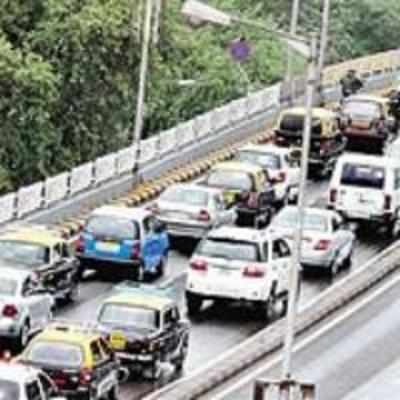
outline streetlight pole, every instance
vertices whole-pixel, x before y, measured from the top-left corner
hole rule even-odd
[[[295,241],[293,249],[292,262],[290,274],[289,306],[287,316],[287,327],[285,337],[283,364],[282,373],[283,379],[287,379],[291,377],[293,344],[295,335],[295,324],[297,309],[297,305],[299,274],[304,220],[305,202],[305,197],[308,169],[308,158],[310,147],[312,117],[313,97],[316,81],[317,37],[312,33],[310,43],[310,56],[308,62],[308,74],[306,93],[306,114],[303,133],[302,144],[301,169],[298,203],[298,213],[297,228],[295,234]]]
[[[287,67],[285,79],[290,85],[290,102],[293,102],[294,98],[294,93],[295,89],[293,79],[292,81],[293,75],[293,52],[290,46],[288,46],[287,51]],[[296,35],[299,16],[300,0],[293,0],[292,5],[291,17],[290,30],[290,35]]]
[[[133,170],[136,172],[138,168],[141,151],[141,143],[144,114],[144,103],[146,91],[146,85],[148,69],[148,63],[150,47],[152,14],[153,4],[153,0],[146,0],[146,10],[142,43],[141,58],[140,70],[139,85],[137,97],[136,112],[134,133],[133,142],[136,147],[135,161]]]
[[[331,0],[323,0],[322,20],[321,31],[320,47],[319,51],[318,68],[317,74],[318,84],[318,89],[320,93],[321,98],[322,84],[323,68],[324,68],[326,52],[328,40],[329,28],[330,1]]]

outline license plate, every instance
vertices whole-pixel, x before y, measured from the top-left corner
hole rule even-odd
[[[126,347],[127,341],[125,336],[122,332],[118,331],[115,331],[111,333],[110,337],[110,341],[111,347],[115,350],[124,350]]]
[[[97,242],[96,245],[96,250],[104,252],[115,253],[119,253],[120,249],[120,245],[116,243],[106,242]]]
[[[182,213],[168,213],[168,217],[175,219],[186,219],[189,217],[186,214]]]

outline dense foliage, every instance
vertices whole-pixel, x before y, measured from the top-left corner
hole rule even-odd
[[[140,53],[140,25],[143,0],[0,0],[0,191],[4,192],[64,170],[78,164],[127,145],[130,141],[134,117]],[[179,12],[182,0],[164,0],[160,43],[152,48],[146,109],[145,135],[152,134],[253,90],[277,81],[284,71],[286,51],[274,38],[259,31],[250,31],[246,28],[224,29],[206,26],[195,29],[187,25]],[[331,62],[397,47],[397,27],[400,21],[400,3],[396,0],[377,2],[373,0],[332,1],[331,36],[329,56]],[[229,11],[240,12],[269,26],[288,29],[291,0],[212,0],[208,2]],[[231,41],[244,34],[253,47],[250,59],[241,67],[231,59],[227,47]],[[319,0],[303,0],[299,30],[319,29]],[[197,79],[198,85],[181,87],[177,84],[181,79]]]

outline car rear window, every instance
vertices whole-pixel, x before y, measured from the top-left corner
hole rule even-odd
[[[247,151],[240,151],[238,156],[239,160],[243,162],[247,162],[258,165],[264,168],[275,169],[281,169],[281,161],[279,156],[275,154],[271,153],[264,153],[253,151],[245,150]]]
[[[49,248],[45,246],[39,245],[32,243],[18,241],[6,240],[0,240],[0,259],[27,266],[34,266],[49,262]]]
[[[245,191],[252,191],[254,186],[253,180],[250,175],[244,172],[238,171],[214,170],[209,175],[206,182],[209,186],[225,188],[226,189]]]
[[[94,216],[90,217],[86,225],[85,230],[86,232],[97,236],[120,240],[123,239],[137,239],[139,236],[139,231],[137,222],[124,218],[112,216],[103,215]]]
[[[105,324],[125,326],[132,326],[140,329],[155,330],[159,325],[159,314],[157,310],[143,307],[136,307],[127,305],[110,303],[104,305],[99,316],[99,322]]]
[[[190,188],[169,188],[160,196],[160,200],[163,201],[181,203],[193,206],[206,206],[208,203],[209,197],[208,193],[202,190],[198,190]]]
[[[344,104],[343,111],[346,115],[350,115],[354,118],[358,117],[364,119],[375,119],[380,117],[380,109],[378,104],[370,101],[349,101]]]
[[[27,361],[37,364],[48,366],[52,366],[66,368],[79,368],[83,361],[83,352],[80,346],[76,345],[58,342],[36,341],[38,342],[33,343],[27,353],[26,357]]]
[[[328,221],[326,216],[315,213],[311,211],[305,211],[303,221],[303,226],[305,230],[324,232],[328,231]],[[298,221],[298,211],[294,209],[287,209],[280,212],[276,217],[273,223],[273,226],[284,228],[296,229]]]
[[[15,382],[3,379],[0,379],[0,400],[19,400],[20,398],[20,392],[19,385]]]
[[[9,278],[2,277],[0,280],[0,297],[1,295],[8,296],[12,296],[16,294],[17,288],[17,281]]]
[[[209,238],[202,241],[197,248],[196,253],[197,254],[210,257],[223,258],[232,260],[247,261],[260,261],[260,256],[259,249],[256,243],[242,241],[219,239],[213,239]]]
[[[303,131],[304,120],[304,116],[292,115],[285,115],[282,119],[280,123],[280,130],[293,133],[297,133],[301,135]],[[321,120],[317,118],[313,118],[312,123],[312,136],[320,136],[322,132],[322,127]]]
[[[366,188],[383,189],[385,181],[385,169],[382,167],[378,167],[372,166],[365,164],[359,164],[345,163],[342,168],[341,181],[340,179],[341,184],[346,185],[362,187]]]

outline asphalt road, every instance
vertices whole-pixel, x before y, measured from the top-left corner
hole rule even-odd
[[[297,341],[292,374],[299,380],[316,383],[317,389],[317,398],[325,400],[394,400],[399,398],[400,378],[399,370],[400,364],[400,343],[399,338],[400,320],[398,311],[400,304],[400,275],[398,274],[382,286],[317,330]],[[226,386],[204,396],[201,400],[209,399],[216,400],[251,400],[252,396],[254,379],[278,379],[281,367],[280,358],[266,361],[264,365],[257,366],[250,374],[241,376],[230,382],[226,382]]]
[[[186,364],[185,373],[188,374],[234,346],[264,327],[263,322],[257,319],[250,308],[232,307],[228,309],[218,309],[212,306],[206,308],[201,317],[192,322],[191,339],[188,359]],[[94,275],[81,285],[81,295],[79,301],[73,305],[62,308],[57,314],[57,318],[84,321],[94,321],[97,308],[116,282],[99,282]],[[178,298],[183,301],[183,292],[185,280],[185,272],[193,243],[188,241],[181,246],[184,251],[172,251],[169,258],[167,275],[162,279],[169,279],[173,281]],[[389,244],[382,235],[370,235],[366,232],[360,232],[353,260],[353,269],[360,266],[375,254],[384,249]],[[140,399],[153,390],[177,378],[172,371],[166,367],[163,380],[159,383],[155,384],[144,382],[139,378],[123,385],[121,389],[121,400],[133,400]],[[321,276],[307,276],[303,282],[300,301],[304,305],[333,282]],[[307,196],[307,203],[324,207],[327,182],[312,182],[308,184]],[[334,280],[346,279],[347,272],[341,272]]]

